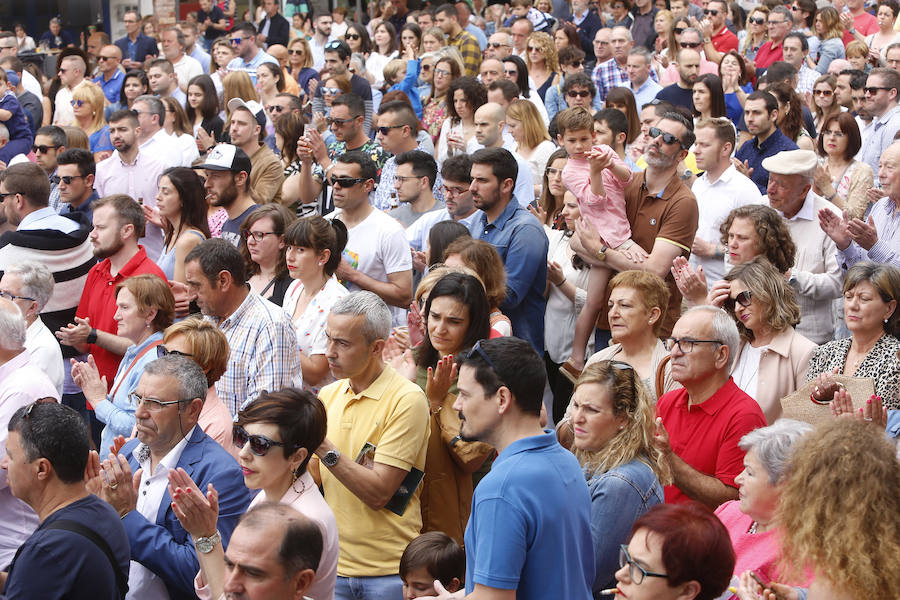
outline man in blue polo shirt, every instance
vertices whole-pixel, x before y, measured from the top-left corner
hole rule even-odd
[[[755,183],[762,194],[766,193],[770,173],[761,165],[764,159],[787,150],[797,150],[797,145],[783,134],[776,124],[778,113],[778,102],[771,93],[764,91],[756,91],[747,96],[744,107],[744,116],[747,129],[754,137],[743,144],[738,150],[733,161],[737,169]]]
[[[511,337],[480,341],[460,362],[457,399],[453,408],[460,411],[462,440],[487,442],[499,452],[490,472],[480,483],[474,494],[471,514],[465,534],[466,564],[466,595],[493,597],[498,593],[512,591],[519,600],[558,598],[569,600],[590,600],[595,569],[593,545],[590,530],[590,496],[580,467],[574,456],[559,445],[553,432],[540,427],[540,411],[546,376],[543,360],[526,341]],[[437,588],[443,599],[450,596],[441,588]]]
[[[119,69],[122,57],[122,52],[120,48],[113,44],[101,47],[97,58],[98,70],[98,74],[92,81],[100,86],[106,98],[111,104],[119,101],[121,89],[124,82],[125,74],[123,70]]]
[[[547,277],[547,257],[549,242],[541,224],[513,195],[519,167],[514,155],[504,148],[483,148],[472,155],[471,183],[470,188],[475,207],[485,212],[477,226],[477,236],[495,247],[504,263],[507,275],[507,299],[499,309],[511,320],[513,334],[531,343],[535,350],[542,352],[544,341],[544,316],[546,305],[544,294]]]

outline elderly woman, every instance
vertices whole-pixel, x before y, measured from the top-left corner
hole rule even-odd
[[[671,504],[657,505],[634,523],[628,544],[621,546],[619,558],[620,567],[616,574],[616,593],[630,600],[712,600],[724,593],[734,570],[735,555],[726,529],[709,509],[697,503],[675,505]]]
[[[574,436],[573,450],[583,469],[591,495],[591,532],[594,543],[596,572],[593,589],[596,593],[614,583],[620,546],[626,541],[634,521],[664,499],[662,485],[671,482],[671,471],[660,450],[652,444],[654,428],[654,411],[651,399],[631,365],[617,361],[599,361],[588,366],[578,379],[572,399],[572,416],[560,426],[568,427]]]
[[[900,294],[900,270],[893,266],[861,261],[849,269],[844,280],[843,289],[845,323],[851,333],[851,337],[826,343],[816,350],[810,360],[807,381],[815,380],[811,398],[816,402],[829,402],[839,387],[832,374],[837,373],[857,377],[871,377],[874,381],[875,394],[883,398],[884,406],[891,410],[900,409],[898,394],[898,381],[900,377],[900,339],[900,315],[897,310],[897,299]]]
[[[220,329],[211,322],[194,318],[182,320],[168,327],[163,334],[162,344],[157,347],[157,355],[177,354],[191,358],[203,370],[207,380],[208,390],[198,421],[200,428],[237,458],[238,453],[232,442],[232,416],[228,408],[217,395],[214,385],[226,371],[229,353],[229,348],[227,339]]]
[[[723,503],[715,512],[729,532],[736,557],[734,574],[738,575],[750,569],[765,581],[782,580],[777,564],[781,555],[778,541],[780,530],[776,515],[787,466],[794,445],[813,428],[809,424],[789,419],[781,419],[777,423],[753,431],[743,436],[738,445],[745,453],[743,470],[734,480],[738,486],[740,499]],[[807,583],[803,578],[795,583]]]
[[[144,274],[125,279],[116,286],[116,311],[113,319],[117,322],[117,335],[132,342],[123,356],[108,393],[105,377],[101,378],[93,358],[90,354],[86,363],[72,360],[72,378],[81,389],[89,405],[95,412],[98,419],[106,425],[102,431],[99,450],[102,459],[108,454],[116,438],[120,436],[130,436],[135,425],[134,408],[131,397],[139,382],[145,365],[157,358],[156,346],[161,343],[163,330],[173,323],[175,304],[173,295],[165,281],[156,275]]]
[[[714,297],[715,304],[724,303],[724,307],[735,319],[743,340],[732,365],[732,375],[738,387],[759,402],[768,423],[774,423],[782,414],[780,399],[794,391],[805,383],[809,361],[817,345],[795,331],[794,327],[800,320],[800,311],[794,290],[783,276],[764,257],[756,257],[733,268],[724,278],[730,285],[726,295],[723,290]]]
[[[868,191],[873,185],[874,176],[871,166],[854,158],[862,146],[861,134],[857,121],[850,112],[839,112],[828,117],[824,120],[817,139],[819,157],[824,157],[824,161],[818,166],[814,180],[815,192],[834,204],[852,218],[862,219],[869,207]]]
[[[338,553],[338,533],[334,514],[326,503],[307,468],[309,460],[326,435],[326,412],[322,403],[309,392],[290,388],[274,392],[264,392],[239,413],[233,428],[234,444],[240,448],[239,459],[246,487],[259,491],[249,508],[265,502],[277,502],[289,505],[317,524],[324,538],[322,556],[309,592],[312,597],[330,600],[334,598]],[[195,540],[215,531],[218,514],[217,503],[207,501],[206,490],[200,491],[186,472],[179,470],[170,474],[169,492],[173,500],[174,512],[184,528]],[[224,549],[218,543],[209,554],[198,553],[201,570],[194,582],[198,598],[223,598],[225,575]],[[215,499],[215,489],[210,489],[208,495]]]
[[[669,301],[669,290],[664,281],[657,275],[644,271],[633,270],[620,272],[609,283],[608,319],[613,343],[589,358],[587,366],[599,361],[613,359],[632,365],[654,403],[657,399],[657,385],[661,383],[661,391],[666,392],[679,387],[671,377],[670,368],[667,363],[663,373],[659,373],[659,365],[668,354],[663,343],[659,338],[662,329],[664,312]]]
[[[787,479],[782,485],[780,503],[776,515],[781,533],[781,551],[791,575],[798,575],[811,568],[813,575],[808,597],[847,600],[865,598],[900,599],[900,578],[896,575],[895,558],[900,555],[900,519],[895,518],[900,506],[900,471],[897,467],[896,448],[884,438],[884,432],[868,423],[852,419],[834,419],[820,425],[797,444],[787,466]],[[774,594],[758,595],[758,586],[745,574],[739,588],[742,600],[772,598]],[[796,597],[796,592],[787,586],[772,584],[779,598]],[[852,468],[835,468],[835,465],[852,465]]]

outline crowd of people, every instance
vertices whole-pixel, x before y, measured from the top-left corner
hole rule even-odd
[[[126,35],[113,41],[100,23],[81,35],[53,19],[43,36],[18,24],[0,36],[0,266],[0,598],[350,600],[555,598],[895,600],[900,594],[891,558],[900,555],[900,460],[900,5],[897,1],[537,0],[429,2],[379,0],[358,11],[265,0],[237,16],[234,0],[202,0],[186,20],[168,24],[129,8],[122,17]],[[42,72],[49,52],[56,57],[55,75]]]

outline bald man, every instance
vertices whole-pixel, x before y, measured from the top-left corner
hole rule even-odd
[[[125,75],[124,70],[120,68],[122,56],[121,50],[113,44],[102,46],[97,55],[98,74],[92,81],[101,87],[105,96],[110,103],[119,102],[121,89],[124,81]]]
[[[502,77],[503,73],[503,64],[500,60],[492,58],[487,58],[482,61],[480,68],[480,79],[482,83],[486,88],[490,86],[490,84]]]
[[[512,154],[518,165],[518,170],[513,195],[520,205],[524,207],[532,203],[535,199],[534,181],[531,169],[527,161],[515,151],[515,142],[503,135],[506,124],[506,115],[502,105],[488,101],[475,112],[475,135],[468,145],[467,150],[470,154],[482,148],[505,148]]]
[[[693,112],[693,85],[700,73],[701,54],[693,49],[683,48],[677,53],[676,64],[679,78],[676,82],[660,90],[655,98],[670,102],[674,105],[684,107]]]
[[[485,58],[493,58],[501,61],[512,54],[513,44],[511,34],[504,32],[496,32],[490,36],[484,51]]]

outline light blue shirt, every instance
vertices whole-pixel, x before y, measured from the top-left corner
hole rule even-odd
[[[211,61],[210,55],[201,48],[199,44],[195,43],[194,47],[190,55],[194,59],[198,60],[203,68],[204,73],[208,74]]]
[[[477,40],[482,51],[484,51],[486,47],[487,43],[487,38],[484,32],[477,26],[470,22],[465,29],[465,30],[473,35]]]
[[[638,112],[640,112],[642,107],[646,104],[655,99],[662,86],[656,82],[649,76],[646,81],[636,90],[633,87],[633,85],[629,87],[634,95]]]
[[[423,251],[427,244],[427,240],[432,227],[440,222],[451,220],[451,216],[446,208],[436,211],[432,211],[424,214],[406,229],[407,238],[411,247],[418,251]],[[477,209],[472,214],[457,221],[464,225],[469,231],[473,238],[477,236],[480,226],[482,211]]]
[[[18,231],[42,230],[47,229],[60,231],[66,234],[72,233],[79,228],[79,224],[74,220],[61,216],[53,209],[48,206],[37,210],[30,213],[23,218],[17,228]]]
[[[242,58],[238,57],[229,62],[226,68],[227,72],[240,71],[244,71],[249,75],[255,87],[256,84],[256,75],[258,66],[266,62],[278,65],[278,60],[260,49],[255,57],[249,61],[244,61]]]

